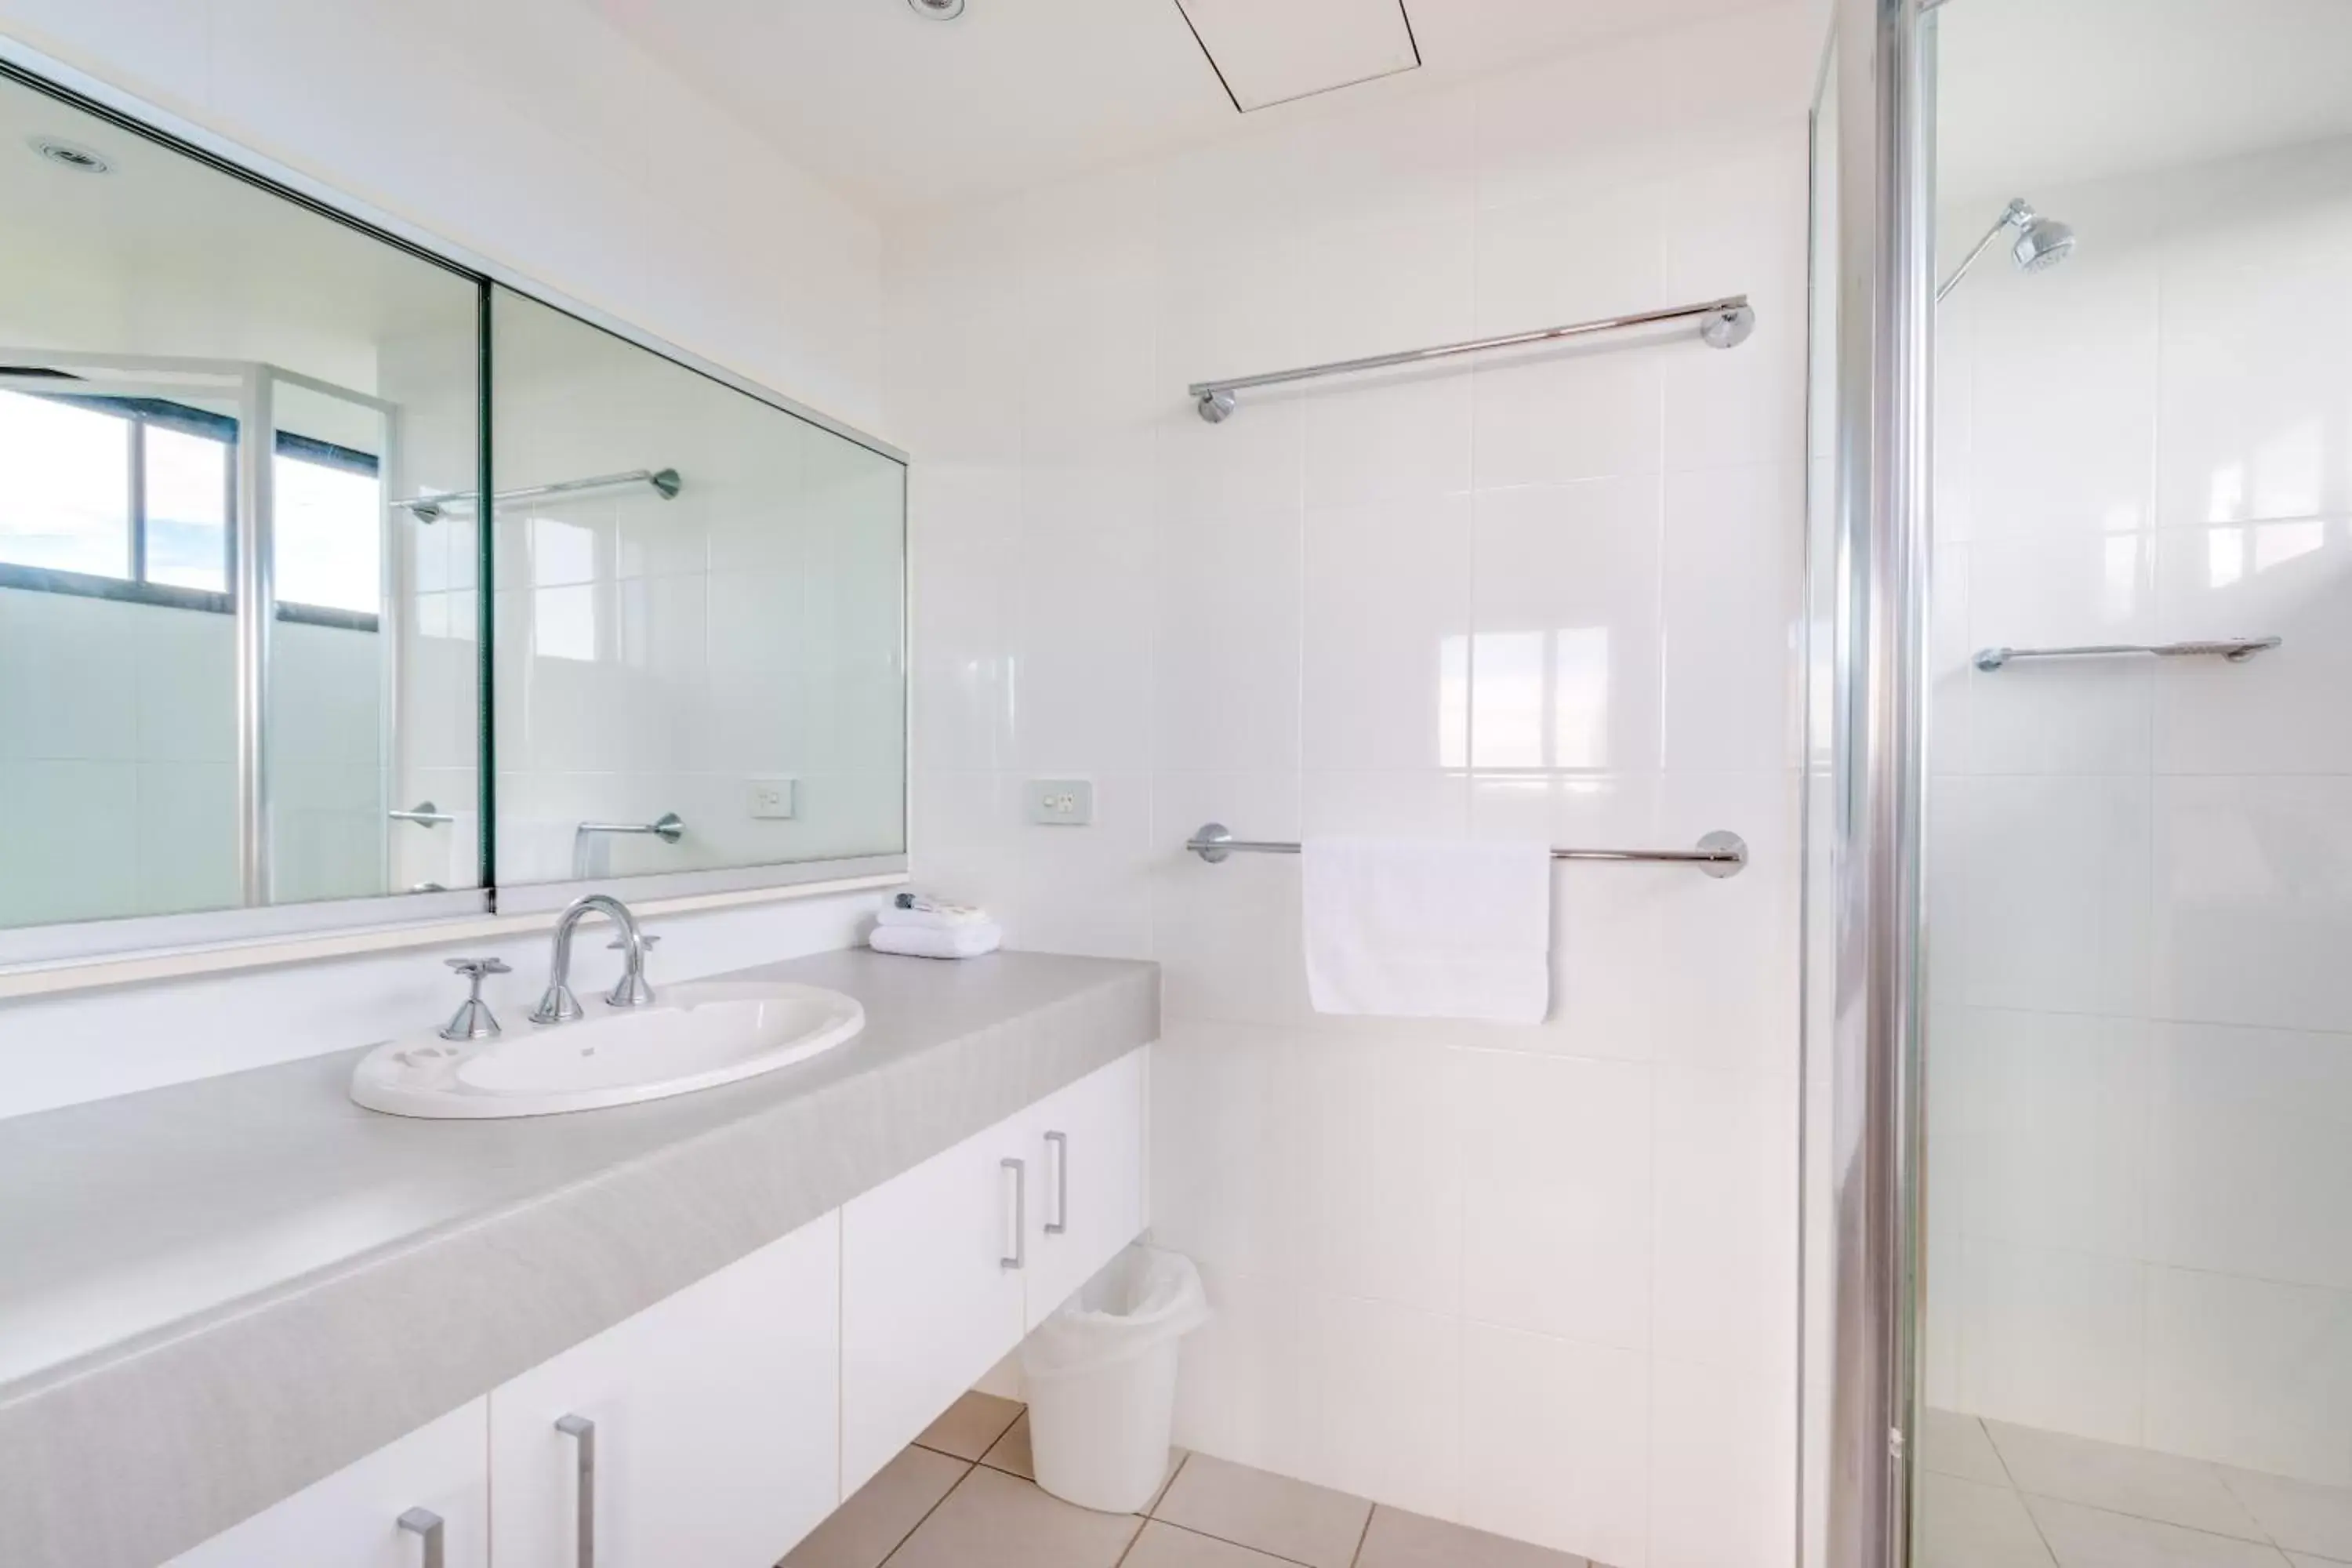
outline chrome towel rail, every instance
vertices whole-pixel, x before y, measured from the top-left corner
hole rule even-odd
[[[491,499],[494,505],[643,484],[649,487],[663,500],[674,499],[683,487],[680,476],[673,467],[657,469],[639,469],[522,488],[494,494]],[[431,523],[454,511],[469,509],[473,500],[472,492],[440,492],[394,501],[393,506],[409,510],[419,522]]]
[[[1748,846],[1738,834],[1719,830],[1705,834],[1691,849],[1663,849],[1552,848],[1549,853],[1554,860],[1693,864],[1707,877],[1720,879],[1738,875],[1748,862]],[[1205,823],[1183,846],[1208,864],[1221,864],[1232,852],[1298,855],[1302,845],[1294,841],[1256,841],[1237,839],[1222,823]]]
[[[2258,653],[2281,647],[2283,639],[2275,635],[2263,637],[2180,641],[2166,644],[2126,644],[2086,645],[2042,648],[1990,647],[1979,651],[1972,659],[1976,669],[1988,672],[1996,671],[2015,660],[2081,657],[2151,656],[2158,658],[2220,657],[2235,663],[2245,663]]]
[[[678,843],[686,830],[686,825],[676,813],[667,813],[650,824],[627,824],[583,822],[578,825],[575,837],[602,834],[655,836],[670,844]]]
[[[1235,409],[1239,391],[1306,380],[1402,366],[1451,357],[1690,319],[1699,320],[1698,335],[1709,346],[1726,350],[1745,342],[1753,331],[1755,313],[1744,294],[1689,305],[1584,321],[1455,343],[1324,363],[1282,371],[1192,384],[1188,389],[1203,421],[1221,424]]]

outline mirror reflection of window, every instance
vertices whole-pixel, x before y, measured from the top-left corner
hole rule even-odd
[[[157,424],[142,426],[146,580],[215,593],[227,592],[233,447],[226,441]]]
[[[0,837],[0,960],[110,950],[102,933],[71,950],[29,927],[479,886],[478,674],[470,589],[471,524],[451,519],[430,530],[390,500],[427,489],[470,491],[478,479],[481,281],[13,79],[0,88],[0,814],[44,831]],[[271,603],[239,602],[239,537],[269,541]],[[90,146],[106,172],[68,169],[39,155],[44,138]],[[241,496],[257,446],[267,453],[270,483]],[[249,668],[239,652],[257,626],[269,657]],[[428,798],[437,804],[430,824],[393,817]],[[423,637],[427,587],[445,636]],[[161,932],[115,938],[116,947],[177,939]]]
[[[273,471],[274,500],[275,595],[281,603],[345,611],[374,617],[380,611],[383,588],[381,530],[384,516],[384,502],[373,457],[350,450],[321,451],[324,443],[307,443],[313,449],[299,457],[288,454],[282,436]]]
[[[0,490],[0,563],[114,578],[129,578],[131,562],[131,423],[127,418],[43,396],[0,391],[0,470],[9,477]]]

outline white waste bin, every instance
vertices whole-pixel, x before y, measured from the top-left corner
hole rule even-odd
[[[1111,1513],[1135,1513],[1151,1500],[1168,1471],[1181,1338],[1209,1317],[1205,1294],[1195,1265],[1181,1255],[1137,1246],[1121,1254],[1073,1300],[1055,1311],[1023,1343],[1021,1361],[1028,1404],[1035,1479],[1045,1490],[1078,1506]]]

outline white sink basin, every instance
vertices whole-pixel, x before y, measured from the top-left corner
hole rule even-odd
[[[363,1058],[353,1072],[351,1098],[363,1107],[394,1114],[431,1119],[507,1118],[590,1110],[658,1099],[733,1082],[813,1058],[848,1040],[862,1030],[866,1014],[857,1000],[832,990],[790,983],[704,982],[665,987],[655,1005],[614,1010],[592,998],[586,1018],[549,1028],[528,1025],[485,1042],[448,1042],[434,1037],[389,1042]]]

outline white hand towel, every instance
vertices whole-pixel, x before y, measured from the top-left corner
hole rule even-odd
[[[1306,958],[1312,1004],[1321,1013],[1540,1023],[1549,1010],[1549,849],[1538,843],[1309,838],[1303,846],[1303,920]]]
[[[887,906],[877,912],[877,921],[880,925],[911,929],[952,930],[984,922],[989,919],[985,910],[976,906],[955,905],[907,909],[893,905]]]
[[[939,959],[956,959],[978,956],[996,950],[1002,940],[1002,929],[991,920],[943,929],[877,924],[869,937],[869,945],[879,952]]]

